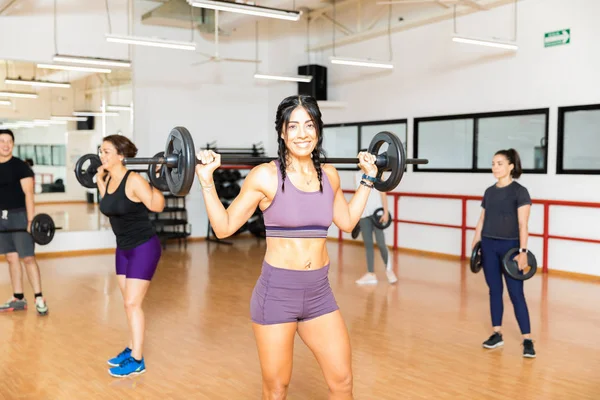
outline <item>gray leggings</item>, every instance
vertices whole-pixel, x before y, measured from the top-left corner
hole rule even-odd
[[[368,267],[368,272],[374,273],[374,255],[373,232],[375,233],[375,238],[383,260],[386,265],[388,261],[388,250],[385,242],[385,238],[383,230],[376,228],[373,223],[370,217],[360,218],[359,224],[365,247]]]

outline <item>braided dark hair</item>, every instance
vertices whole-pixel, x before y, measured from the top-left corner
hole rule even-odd
[[[304,108],[315,124],[317,129],[317,144],[311,155],[312,161],[318,176],[321,192],[323,191],[322,178],[322,170],[320,160],[321,156],[325,155],[322,145],[323,140],[322,133],[323,125],[321,113],[316,100],[312,97],[307,95],[298,95],[294,96],[290,96],[282,100],[277,109],[275,125],[278,141],[278,155],[282,177],[282,190],[285,191],[284,186],[288,161],[287,146],[286,148],[285,140],[281,137],[293,111],[298,107]]]

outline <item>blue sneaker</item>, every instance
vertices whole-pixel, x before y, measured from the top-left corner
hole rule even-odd
[[[115,357],[109,360],[108,361],[108,365],[115,367],[119,366],[125,359],[129,358],[132,350],[128,347],[127,346],[124,350]]]
[[[123,377],[132,375],[136,375],[144,373],[146,369],[145,364],[143,357],[140,362],[136,361],[133,357],[128,357],[118,366],[109,369],[109,374],[115,377]]]

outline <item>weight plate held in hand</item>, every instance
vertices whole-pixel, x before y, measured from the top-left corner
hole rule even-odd
[[[167,168],[165,164],[160,165],[159,171],[157,174],[156,169],[157,165],[153,164],[149,164],[147,172],[150,181],[152,185],[162,192],[166,192],[170,190],[166,177],[167,172]],[[159,152],[153,157],[164,157],[164,152]]]
[[[184,196],[188,194],[194,181],[196,162],[195,149],[193,139],[189,131],[183,127],[174,127],[168,136],[164,154],[169,155],[173,155],[177,157],[177,162],[175,166],[165,166],[166,170],[166,179],[170,192],[176,196]]]
[[[77,163],[76,161],[74,172],[79,183],[83,186],[87,188],[93,189],[97,187],[93,177],[97,175],[97,170],[102,164],[98,155],[94,154],[86,154],[78,159]],[[84,166],[88,160],[89,161],[89,165],[85,167]]]

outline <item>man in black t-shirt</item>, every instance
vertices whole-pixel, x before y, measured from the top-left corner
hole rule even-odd
[[[48,308],[42,293],[40,270],[35,258],[34,250],[35,244],[30,233],[31,222],[34,216],[34,174],[30,166],[22,160],[13,156],[14,136],[11,130],[0,130],[0,254],[5,254],[9,265],[12,286],[14,294],[6,303],[0,305],[0,311],[14,311],[27,309],[27,302],[24,297],[23,286],[23,277],[20,259],[23,259],[28,277],[35,294],[35,303],[37,312],[41,315],[47,314]],[[27,232],[2,232],[2,230],[23,229]]]

